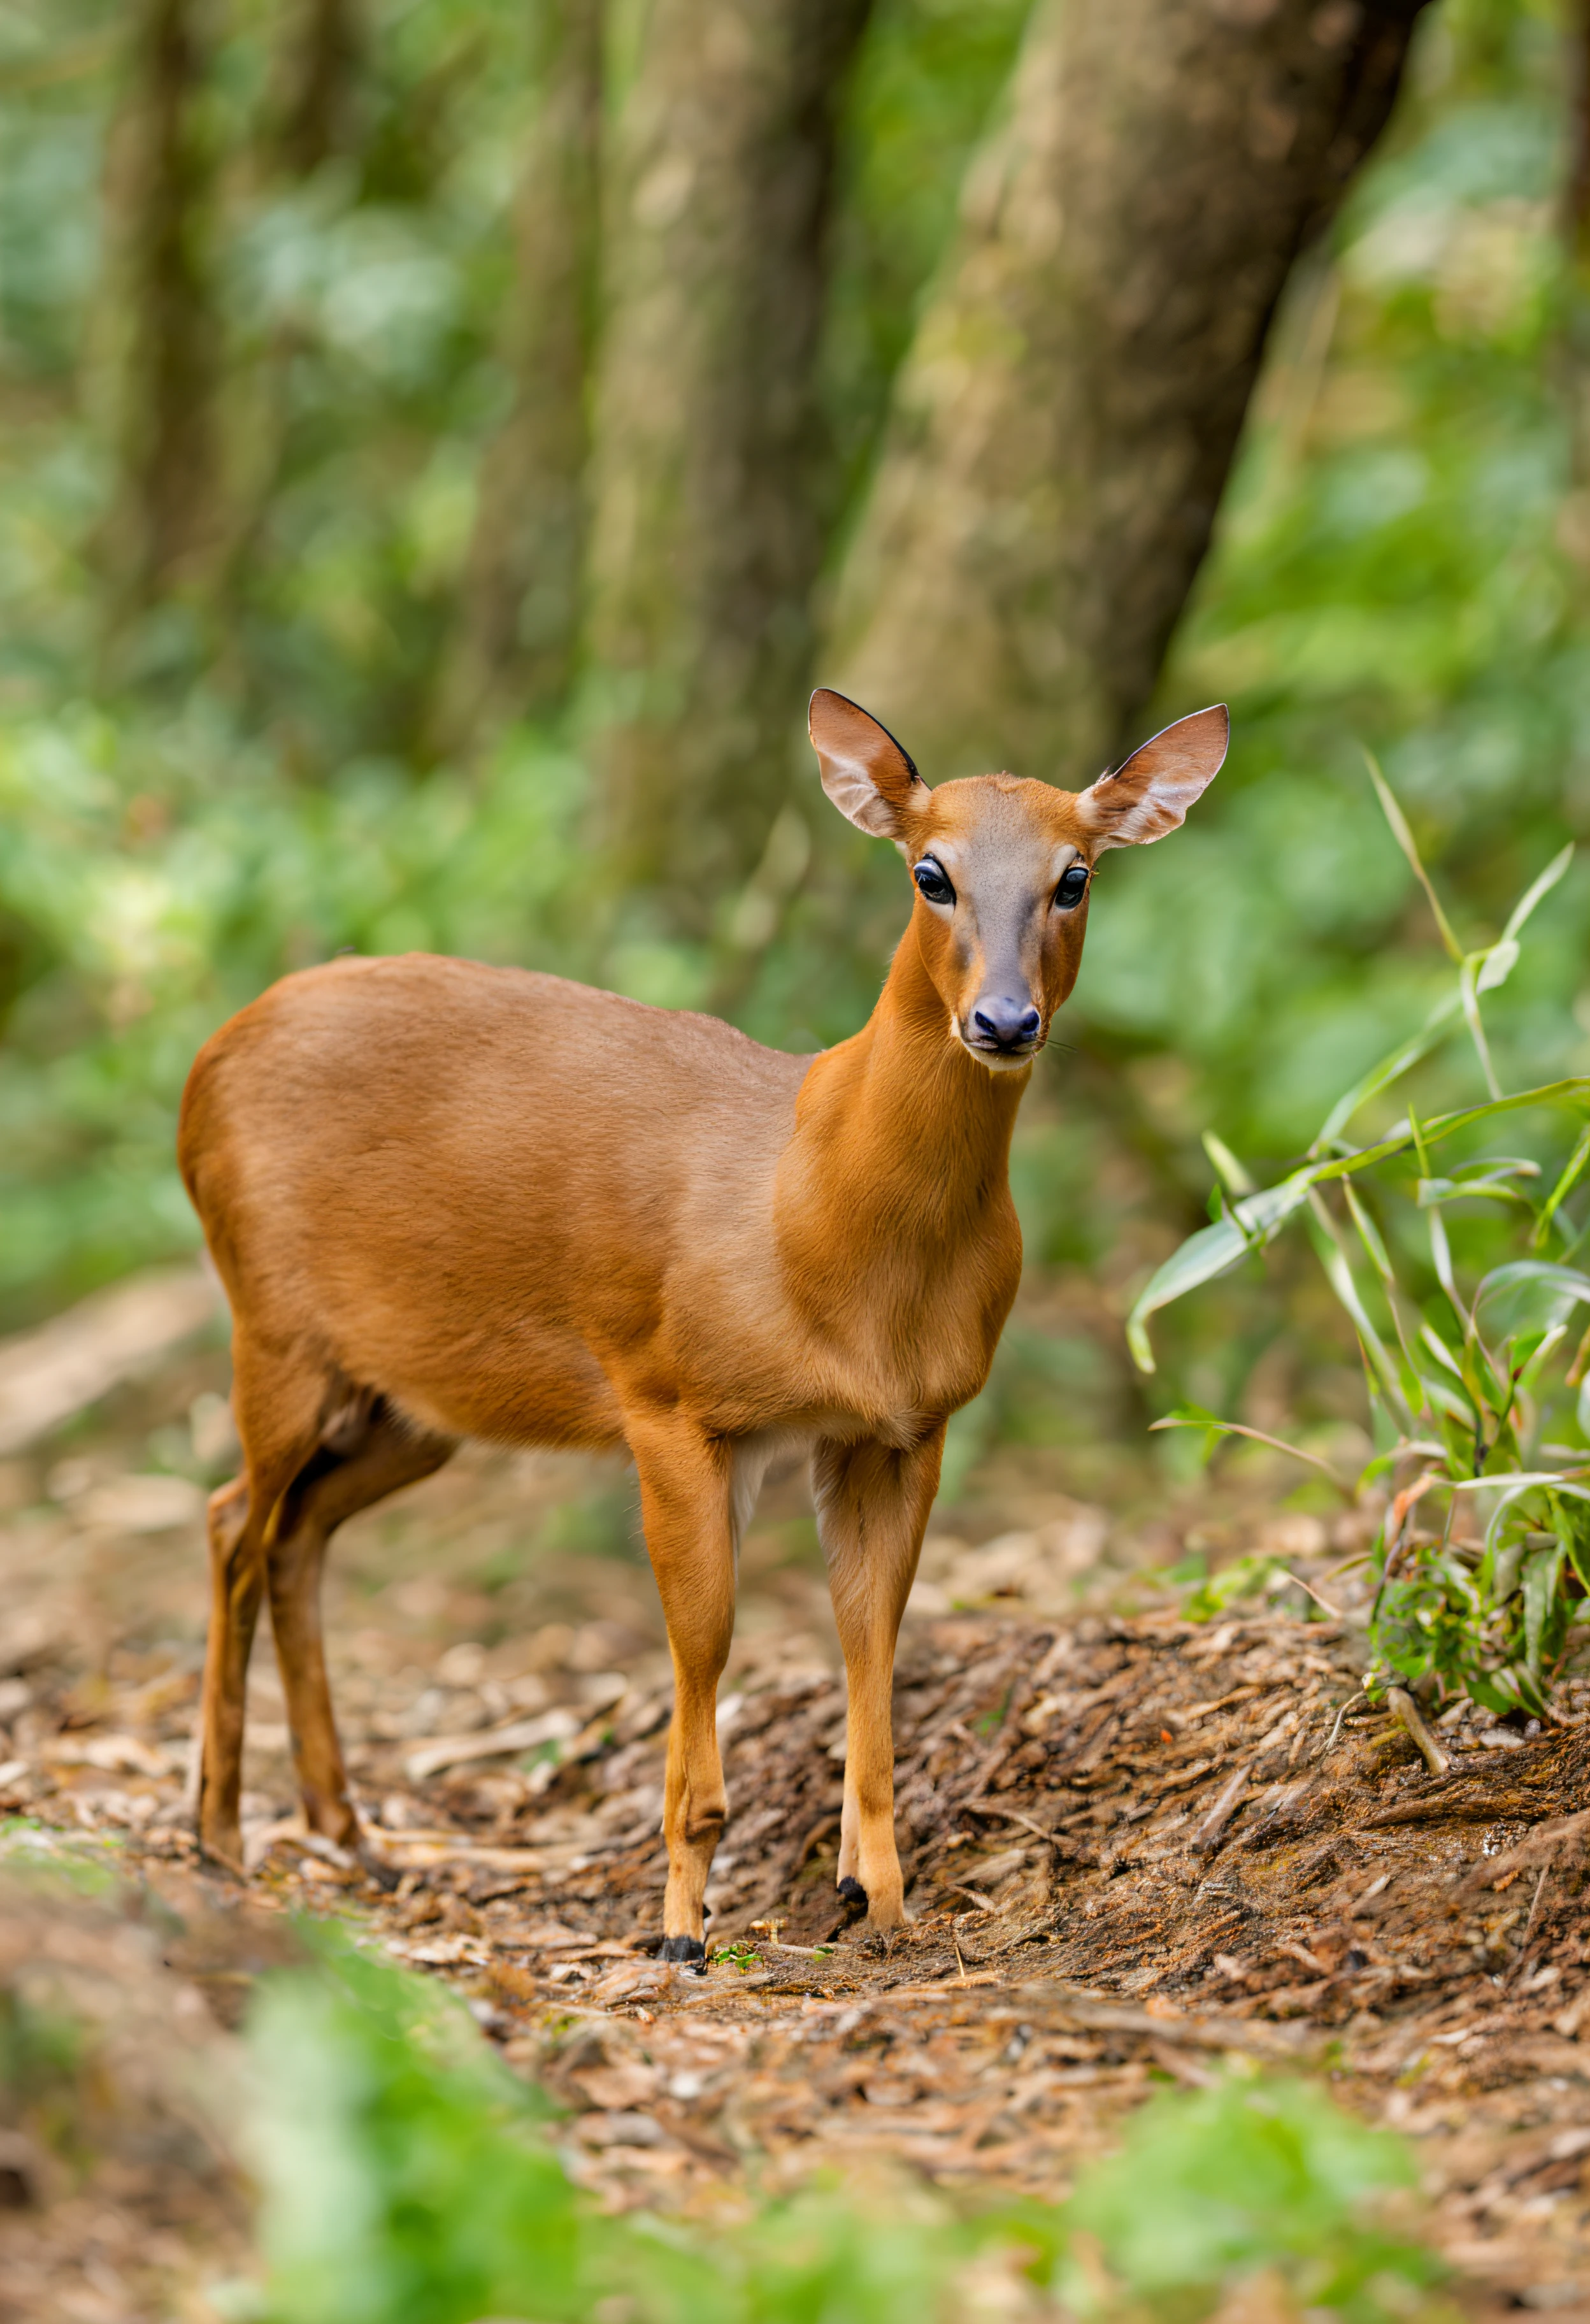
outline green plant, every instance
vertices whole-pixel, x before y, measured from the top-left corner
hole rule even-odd
[[[1457,979],[1420,1030],[1360,1078],[1331,1110],[1302,1163],[1278,1184],[1258,1191],[1220,1139],[1206,1140],[1218,1171],[1211,1224],[1186,1241],[1145,1286],[1128,1323],[1129,1345],[1143,1370],[1155,1369],[1146,1327],[1151,1314],[1263,1250],[1292,1218],[1303,1219],[1331,1289],[1351,1320],[1362,1354],[1379,1450],[1358,1483],[1389,1476],[1392,1488],[1375,1548],[1380,1577],[1372,1618],[1372,1690],[1401,1680],[1462,1689],[1494,1711],[1548,1710],[1545,1687],[1573,1622],[1590,1608],[1590,1331],[1574,1337],[1576,1311],[1590,1305],[1590,1276],[1568,1264],[1587,1231],[1567,1207],[1590,1160],[1590,1077],[1570,1077],[1508,1095],[1499,1088],[1479,1005],[1517,966],[1526,922],[1567,869],[1573,849],[1564,849],[1526,890],[1494,944],[1466,951],[1458,942],[1395,798],[1372,760],[1370,772],[1392,833],[1426,894]],[[1466,1029],[1489,1093],[1485,1102],[1420,1120],[1415,1109],[1361,1146],[1347,1137],[1354,1121],[1461,1027]],[[1471,1151],[1475,1133],[1503,1117],[1522,1117],[1543,1135],[1549,1167],[1535,1157]],[[1279,1443],[1279,1439],[1184,1406],[1153,1424]],[[1480,1204],[1490,1224],[1448,1229],[1448,1213]],[[1420,1532],[1414,1517],[1427,1499],[1442,1511],[1437,1532]],[[1283,1443],[1278,1447],[1333,1474],[1319,1456]],[[1438,1175],[1431,1156],[1451,1143],[1457,1154]],[[1465,1254],[1478,1258],[1478,1279],[1467,1289]],[[1564,1112],[1579,1126],[1566,1142],[1557,1126]]]
[[[1067,2212],[1071,2228],[1091,2236],[1108,2272],[1105,2282],[1073,2257],[1062,2270],[1065,2304],[1083,2316],[1110,2305],[1110,2280],[1159,2312],[1186,2313],[1233,2274],[1269,2270],[1282,2275],[1299,2307],[1365,2320],[1403,2305],[1438,2272],[1428,2251],[1375,2221],[1366,2207],[1391,2189],[1410,2187],[1413,2176],[1405,2152],[1385,2135],[1366,2130],[1310,2085],[1294,2081],[1258,2081],[1234,2073],[1208,2091],[1162,2095],[1132,2121],[1120,2150],[1083,2172]]]
[[[712,1955],[712,1963],[731,1967],[743,1972],[761,1966],[761,1956],[753,1946],[742,1941],[715,1946]]]
[[[921,2191],[818,2186],[794,2199],[760,2202],[741,2224],[708,2232],[633,2213],[611,2218],[569,2181],[552,2142],[548,2107],[499,2064],[460,2008],[435,1986],[359,1952],[342,1936],[308,1930],[317,1962],[268,1978],[252,2019],[253,2147],[267,2281],[251,2313],[276,2324],[462,2324],[485,2314],[570,2319],[610,2311],[638,2324],[912,2324],[979,2312],[966,2270],[995,2259],[1077,2313],[1148,2309],[1181,2322],[1204,2315],[1232,2280],[1268,2268],[1316,2308],[1365,2324],[1405,2314],[1438,2271],[1429,2252],[1378,2222],[1382,2199],[1410,2182],[1410,2166],[1397,2140],[1365,2129],[1319,2090],[1235,2071],[1211,2090],[1161,2093],[1128,2125],[1119,2154],[1089,2166],[1070,2204],[1008,2203],[970,2218]]]

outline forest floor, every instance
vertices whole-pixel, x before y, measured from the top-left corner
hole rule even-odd
[[[562,2101],[570,2167],[609,2202],[709,2217],[824,2169],[916,2175],[952,2193],[1063,2194],[1071,2168],[1155,2082],[1206,2080],[1229,2055],[1324,2072],[1345,2100],[1416,2142],[1435,2236],[1478,2304],[1590,2313],[1590,1948],[1581,1907],[1590,1680],[1565,1683],[1559,1720],[1530,1731],[1465,1711],[1438,1729],[1450,1771],[1432,1777],[1401,1727],[1361,1699],[1364,1513],[1328,1518],[1227,1503],[1127,1519],[1064,1496],[1037,1461],[998,1463],[975,1506],[936,1519],[902,1642],[896,1694],[898,1816],[912,1921],[889,1938],[849,1924],[834,1896],[844,1699],[821,1574],[794,1487],[774,1495],[746,1546],[740,1633],[720,1705],[731,1816],[710,1892],[714,1958],[705,1978],[655,1961],[664,1860],[657,1831],[669,1670],[649,1573],[622,1536],[623,1477],[565,1461],[476,1452],[338,1537],[326,1593],[333,1689],[382,1879],[299,1830],[280,1690],[264,1636],[251,1676],[244,1886],[198,1863],[182,1804],[206,1600],[200,1483],[151,1462],[225,1468],[225,1357],[205,1342],[116,1388],[86,1422],[0,1468],[0,1812],[26,1821],[29,1850],[112,1836],[127,1886],[117,1911],[51,1904],[24,1882],[0,1912],[0,1987],[48,1954],[131,2059],[226,2042],[255,1972],[291,1951],[290,1913],[334,1913],[460,1992],[490,2038]],[[246,2203],[237,2174],[154,2070],[126,2068],[134,2088],[87,2179],[70,2185],[0,2126],[0,2317],[207,2316],[203,2281],[247,2262]],[[1264,1548],[1308,1585],[1192,1623],[1162,1567],[1193,1526],[1219,1554]]]

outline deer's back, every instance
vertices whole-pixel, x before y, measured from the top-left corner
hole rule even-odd
[[[772,1297],[771,1189],[808,1060],[766,1049],[716,1019],[652,1009],[555,977],[425,955],[342,960],[283,980],[217,1033],[197,1059],[184,1098],[179,1149],[184,1174],[242,1328],[384,1390],[429,1425],[499,1438],[592,1443],[618,1438],[614,1364],[624,1368],[626,1388],[676,1393],[682,1367],[731,1361],[737,1318],[765,1314]],[[722,1318],[722,1347],[699,1344],[702,1314]]]

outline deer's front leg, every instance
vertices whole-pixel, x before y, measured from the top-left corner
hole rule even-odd
[[[823,1442],[813,1459],[814,1499],[849,1686],[847,1744],[839,1875],[841,1894],[865,1895],[869,1927],[888,1929],[904,1920],[903,1884],[894,1831],[893,1670],[898,1628],[916,1569],[924,1531],[938,1482],[944,1433],[942,1423],[913,1448],[903,1452],[869,1440],[855,1445]]]
[[[675,1415],[660,1417],[628,1416],[627,1434],[638,1468],[646,1543],[664,1609],[676,1689],[666,1759],[664,1822],[669,1866],[664,1908],[664,1959],[705,1964],[703,1894],[728,1808],[716,1731],[716,1689],[728,1655],[733,1628],[735,1574],[730,1448]]]

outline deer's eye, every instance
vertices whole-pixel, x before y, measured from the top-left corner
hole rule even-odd
[[[1087,865],[1078,862],[1069,866],[1058,884],[1053,899],[1056,908],[1062,910],[1071,910],[1080,902],[1087,890],[1089,874]]]
[[[927,856],[914,867],[913,876],[916,885],[925,899],[933,904],[951,905],[955,902],[955,890],[937,860]]]

